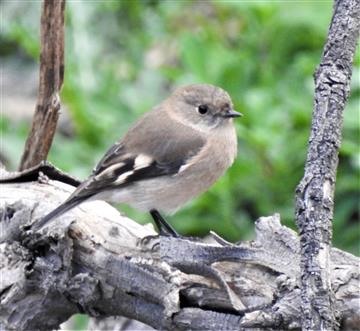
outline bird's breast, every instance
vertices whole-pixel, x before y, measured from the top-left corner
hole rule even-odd
[[[208,137],[207,142],[201,151],[193,157],[180,169],[179,174],[175,175],[174,178],[182,182],[186,182],[185,186],[189,188],[193,196],[197,195],[208,189],[231,165],[233,163],[237,153],[237,142],[236,133],[234,128],[232,125],[222,130],[220,128],[210,136]]]

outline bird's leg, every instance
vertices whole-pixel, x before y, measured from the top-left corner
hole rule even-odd
[[[160,235],[166,236],[179,237],[179,235],[166,221],[156,209],[152,209],[151,208],[150,213],[159,231]]]

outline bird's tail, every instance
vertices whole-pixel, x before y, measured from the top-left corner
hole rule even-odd
[[[32,226],[36,230],[41,228],[50,221],[56,217],[57,217],[63,214],[76,206],[85,200],[89,198],[89,196],[85,197],[80,197],[74,196],[76,197],[72,197],[56,208],[41,219]]]

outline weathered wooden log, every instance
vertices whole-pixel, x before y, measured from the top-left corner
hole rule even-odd
[[[279,215],[260,218],[256,223],[256,237],[254,241],[231,244],[213,234],[208,239],[158,237],[150,224],[143,226],[121,215],[112,207],[104,202],[97,201],[85,203],[60,217],[39,232],[32,232],[30,225],[63,201],[74,188],[56,180],[47,180],[41,171],[39,180],[34,182],[35,169],[24,173],[8,176],[10,183],[2,183],[0,192],[1,234],[0,254],[1,258],[0,327],[5,330],[55,329],[75,313],[84,313],[94,317],[123,316],[138,320],[157,329],[180,330],[209,330],[269,328],[274,329],[295,329],[301,326],[300,291],[300,249],[299,240],[295,232],[281,225]],[[336,311],[343,327],[349,330],[360,328],[360,283],[359,258],[334,248],[331,251],[331,283],[334,290]],[[56,171],[47,171],[44,165],[41,169],[57,178]]]

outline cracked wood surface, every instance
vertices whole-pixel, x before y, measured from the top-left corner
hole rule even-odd
[[[0,191],[2,236],[0,247],[2,282],[0,292],[0,325],[3,330],[55,329],[75,313],[84,313],[98,319],[111,316],[123,316],[140,321],[157,329],[177,330],[274,329],[295,329],[301,326],[300,293],[300,245],[297,235],[291,230],[281,225],[278,215],[260,218],[256,223],[256,237],[255,241],[229,244],[214,234],[207,239],[158,237],[150,224],[142,226],[123,216],[108,204],[99,201],[85,203],[64,215],[39,233],[34,233],[24,225],[34,222],[64,200],[74,188],[69,185],[40,176],[40,182],[33,181],[27,175],[22,183],[20,175],[12,176],[11,183],[3,183]],[[331,281],[334,292],[336,310],[344,329],[352,330],[359,326],[360,279],[358,258],[335,248],[331,250]]]

